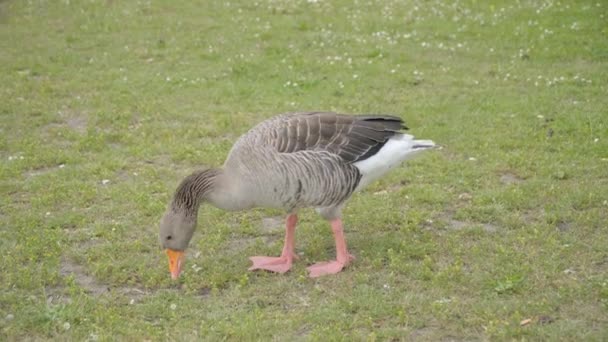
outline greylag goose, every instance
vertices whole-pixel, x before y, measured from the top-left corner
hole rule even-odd
[[[160,223],[160,242],[169,257],[170,272],[173,279],[178,278],[184,261],[184,252],[188,246],[197,224],[197,217],[200,204],[207,202],[219,208],[232,211],[260,207],[280,208],[287,211],[285,241],[280,257],[254,256],[250,258],[253,264],[248,270],[265,270],[281,273],[287,272],[297,257],[295,253],[295,231],[297,220],[297,211],[301,208],[312,207],[329,222],[333,232],[336,248],[336,260],[318,263],[308,267],[310,278],[339,272],[355,258],[347,250],[341,217],[341,209],[350,196],[415,154],[435,146],[432,140],[414,140],[413,136],[400,132],[407,128],[401,118],[387,115],[349,115],[326,112],[308,112],[283,114],[263,121],[239,138],[232,148],[223,166],[194,172],[180,183]]]

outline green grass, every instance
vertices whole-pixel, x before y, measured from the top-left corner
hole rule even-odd
[[[0,340],[42,339],[73,340],[192,340],[204,337],[209,340],[608,340],[608,4],[601,1],[411,1],[243,1],[7,1],[0,4]],[[305,265],[334,257],[330,227],[312,211],[302,211],[296,240],[301,259],[289,274],[248,273],[248,255],[279,254],[282,242],[282,226],[269,218],[283,214],[269,209],[230,214],[204,205],[181,280],[172,282],[156,236],[159,219],[179,180],[198,167],[220,165],[235,139],[256,123],[277,113],[299,110],[332,110],[351,113],[383,113],[401,115],[417,137],[434,140],[444,148],[416,159],[353,197],[344,212],[348,244],[358,260],[341,274],[313,280],[306,277]]]

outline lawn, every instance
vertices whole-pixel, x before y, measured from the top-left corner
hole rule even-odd
[[[0,12],[0,340],[321,340],[549,340],[608,341],[608,6],[605,1],[357,1],[295,0],[220,1],[2,0]],[[250,255],[279,255],[283,240],[282,212],[265,209],[231,213],[203,205],[181,279],[172,282],[157,236],[158,222],[180,179],[196,169],[221,165],[233,142],[256,123],[277,113],[308,110],[392,114],[402,117],[416,137],[435,140],[443,149],[429,151],[352,197],[344,211],[346,237],[356,261],[339,275],[309,279],[305,266],[334,257],[330,226],[312,210],[301,211],[296,242],[300,258],[293,270],[283,275],[247,271]]]

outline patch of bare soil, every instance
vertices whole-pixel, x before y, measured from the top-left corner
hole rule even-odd
[[[259,226],[259,230],[262,234],[256,237],[239,235],[231,237],[227,244],[226,248],[232,251],[241,251],[254,244],[257,239],[262,239],[264,244],[270,244],[276,239],[283,239],[284,224],[285,218],[282,216],[274,216],[262,218]]]
[[[110,288],[106,285],[99,282],[92,276],[87,273],[85,268],[81,265],[75,263],[69,259],[63,258],[60,265],[60,275],[64,277],[73,276],[75,282],[89,293],[95,296],[99,296],[108,292],[109,292]]]
[[[410,333],[409,338],[409,339],[413,341],[424,340],[430,340],[432,336],[436,333],[437,329],[435,327],[431,327],[427,326],[428,327],[424,327],[416,329],[415,329]]]
[[[459,230],[480,226],[484,229],[483,230],[489,233],[493,233],[497,231],[498,227],[494,225],[487,223],[472,223],[456,220],[451,218],[447,221],[448,225],[446,226],[450,229],[455,230]]]
[[[561,221],[556,224],[556,227],[559,232],[567,232],[571,230],[572,228],[572,223],[563,221]]]
[[[241,237],[231,238],[227,246],[228,250],[233,251],[242,251],[255,243],[256,239],[261,238],[265,244],[269,244],[273,241],[270,237],[266,236],[260,237]]]
[[[281,216],[275,216],[273,217],[266,217],[261,220],[261,231],[265,233],[276,233],[282,231],[283,229],[284,222],[285,218]]]
[[[64,109],[58,113],[57,121],[49,124],[45,127],[49,130],[52,130],[56,128],[69,128],[77,133],[82,134],[86,133],[87,128],[88,124],[88,117],[86,113],[79,112],[68,109]]]
[[[69,117],[65,119],[65,124],[66,122],[67,126],[78,133],[83,134],[86,132],[87,126],[87,121],[86,117],[82,116],[75,116],[73,117]]]
[[[500,182],[507,185],[516,184],[522,183],[525,180],[515,174],[508,172],[504,172],[500,177]]]
[[[67,277],[72,276],[77,285],[84,289],[89,294],[95,297],[100,297],[112,293],[119,293],[130,298],[133,303],[149,293],[149,292],[133,287],[111,287],[99,281],[93,276],[88,273],[85,267],[67,258],[62,258],[59,272],[62,277]],[[52,295],[46,300],[49,301],[69,302],[72,300],[69,297],[61,293],[61,288],[56,288],[48,291]]]
[[[543,221],[546,217],[546,213],[542,210],[531,210],[523,212],[522,217],[523,221],[527,224],[531,224]]]
[[[398,183],[389,185],[387,188],[374,192],[373,195],[377,195],[376,196],[399,191],[406,186],[409,182],[406,180],[402,180]]]
[[[500,227],[490,223],[486,223],[463,221],[455,219],[452,212],[446,212],[441,215],[437,220],[428,220],[425,225],[428,229],[437,230],[454,230],[454,231],[470,229],[477,227],[481,227],[484,231],[490,233],[494,233],[500,230]]]
[[[66,165],[62,164],[58,165],[39,168],[31,170],[25,172],[25,175],[29,178],[38,176],[46,174],[57,171],[61,169]]]

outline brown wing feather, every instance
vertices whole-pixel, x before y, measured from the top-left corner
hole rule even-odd
[[[351,163],[365,159],[373,155],[394,135],[407,128],[401,118],[388,115],[348,115],[324,112],[317,112],[313,113],[298,113],[282,116],[280,123],[272,134],[272,145],[281,153],[292,153],[303,150],[322,150],[337,154],[345,161]]]

